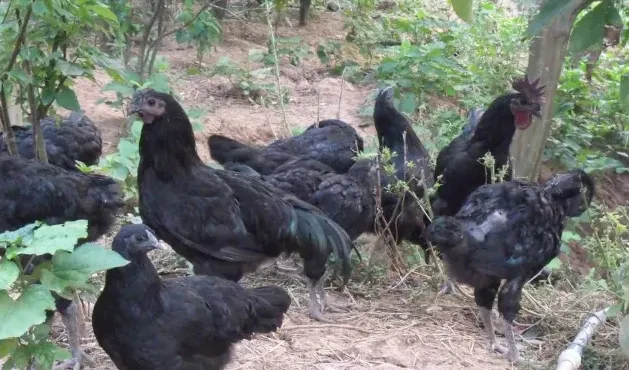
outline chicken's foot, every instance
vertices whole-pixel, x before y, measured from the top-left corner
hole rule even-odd
[[[91,366],[95,365],[93,359],[80,349],[81,340],[78,310],[76,301],[74,301],[62,312],[60,312],[62,316],[62,321],[66,329],[71,353],[72,357],[69,359],[53,367],[53,370],[64,370],[68,369],[79,370],[84,363]]]
[[[327,294],[324,288],[323,283],[322,279],[315,285],[319,293],[320,297],[321,310],[324,312],[328,310],[331,312],[340,313],[347,312],[346,307],[339,306],[328,302],[327,298]]]
[[[489,350],[492,352],[497,352],[503,354],[507,353],[507,349],[499,344],[498,344],[495,333],[492,320],[492,311],[484,307],[480,307],[480,316],[484,326],[486,332],[489,338],[490,346]]]
[[[452,294],[454,291],[455,290],[454,283],[448,278],[441,286],[438,292],[438,297],[439,295],[448,294]]]
[[[309,292],[309,297],[310,301],[309,312],[311,317],[318,321],[329,323],[333,322],[324,316],[320,302],[317,296],[317,284],[310,280],[308,280],[307,285]]]
[[[507,340],[508,350],[506,354],[507,359],[511,362],[517,362],[519,359],[519,352],[515,342],[513,327],[512,323],[504,319],[504,328],[505,336]]]

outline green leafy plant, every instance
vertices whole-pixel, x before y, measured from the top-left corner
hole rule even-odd
[[[197,53],[197,61],[201,64],[205,53],[209,51],[211,47],[221,41],[222,35],[222,30],[220,24],[210,8],[198,13],[193,10],[195,2],[191,0],[187,0],[183,2],[183,10],[177,16],[176,20],[180,23],[186,25],[175,33],[177,42],[182,43],[195,44]]]
[[[115,252],[91,243],[87,243],[75,248],[78,241],[87,236],[87,220],[78,220],[50,226],[37,223],[27,225],[17,230],[0,234],[0,248],[4,251],[0,261],[0,358],[5,360],[4,369],[15,367],[24,369],[33,364],[39,369],[50,369],[55,361],[69,358],[69,353],[48,340],[50,328],[45,322],[47,310],[56,310],[52,292],[71,299],[74,291],[84,288],[92,274],[109,269],[126,265],[127,261]],[[35,267],[32,273],[27,273],[32,256],[52,255],[51,261],[42,263]]]
[[[288,101],[288,90],[282,88],[282,97],[277,97],[277,90],[275,86],[272,82],[267,82],[264,80],[272,76],[272,67],[266,67],[251,71],[234,63],[227,57],[222,57],[216,64],[210,73],[211,76],[221,75],[228,78],[233,86],[233,92],[250,100],[259,104],[263,104],[263,102],[272,102],[272,99],[283,99],[284,103]],[[253,54],[252,59],[256,59],[259,54]]]
[[[0,34],[3,40],[0,67],[3,71],[0,81],[0,103],[2,107],[1,116],[4,130],[7,134],[8,144],[11,153],[15,152],[9,120],[7,98],[11,92],[18,96],[17,101],[26,103],[23,107],[34,126],[36,135],[38,156],[42,161],[47,162],[47,156],[40,133],[39,120],[44,117],[55,103],[60,107],[71,110],[79,110],[80,106],[73,88],[75,78],[83,77],[94,79],[93,72],[97,64],[113,75],[118,73],[115,64],[90,42],[89,32],[95,30],[107,33],[119,26],[116,15],[102,2],[94,0],[79,1],[59,0],[54,2],[37,0],[32,2],[16,1],[3,2],[0,10],[3,14]]]

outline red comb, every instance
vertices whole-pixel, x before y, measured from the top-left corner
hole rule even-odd
[[[543,95],[545,86],[538,86],[540,78],[537,79],[531,82],[526,74],[522,79],[515,80],[512,84],[513,89],[524,94],[531,102],[541,103],[545,100]]]

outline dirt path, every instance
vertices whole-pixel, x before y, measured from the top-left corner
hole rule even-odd
[[[488,353],[486,339],[478,325],[472,303],[448,297],[441,305],[432,305],[425,310],[435,289],[430,288],[425,298],[417,298],[418,289],[400,288],[379,291],[349,286],[353,296],[331,293],[336,299],[352,306],[348,314],[331,315],[337,324],[322,325],[309,319],[305,313],[307,305],[306,294],[303,283],[288,287],[296,299],[282,328],[277,334],[260,336],[237,345],[229,369],[294,369],[347,370],[370,369],[389,370],[405,368],[422,369],[510,369],[506,361]],[[205,129],[197,134],[199,150],[204,159],[209,160],[205,143],[207,136],[213,133],[222,133],[247,142],[266,142],[285,129],[279,108],[265,108],[226,93],[231,87],[225,78],[196,75],[179,79],[175,87],[187,108],[202,108],[208,112],[202,120]],[[285,63],[281,68],[281,84],[290,89],[290,100],[285,109],[290,126],[306,126],[315,122],[318,114],[321,119],[339,117],[355,126],[364,137],[374,135],[373,127],[358,128],[371,119],[359,116],[358,112],[375,86],[356,86],[325,74],[325,69],[318,61],[308,60],[297,68]],[[210,66],[224,55],[245,66],[251,49],[266,49],[268,30],[264,24],[227,20],[224,42],[203,61]],[[121,132],[123,116],[121,112],[96,102],[101,96],[100,87],[108,81],[107,76],[100,72],[96,74],[97,85],[87,81],[79,81],[77,86],[82,107],[92,119],[101,123],[107,153],[113,151]],[[319,41],[344,40],[343,21],[339,13],[321,13],[304,29],[279,28],[280,36],[300,36],[307,43],[314,47]],[[195,64],[195,50],[169,43],[162,54],[169,62],[171,76],[179,76]],[[86,348],[97,361],[99,370],[115,368],[95,341],[87,324],[90,334],[84,341]],[[273,279],[262,273],[250,277],[251,285],[274,283],[287,284],[286,279]],[[66,341],[62,326],[55,326],[60,343]],[[389,284],[392,288],[399,280],[392,279]],[[356,295],[356,289],[368,290]]]

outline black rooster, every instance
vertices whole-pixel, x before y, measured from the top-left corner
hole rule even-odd
[[[184,110],[172,96],[149,89],[136,91],[132,100],[129,113],[137,113],[144,123],[140,140],[140,162],[138,170],[139,208],[143,221],[180,254],[193,264],[195,273],[220,276],[237,282],[246,273],[256,270],[260,265],[278,257],[282,253],[298,252],[304,260],[304,273],[308,277],[311,302],[310,311],[314,318],[325,320],[317,300],[317,291],[321,296],[320,305],[325,306],[325,293],[322,279],[329,254],[334,253],[341,264],[343,276],[346,282],[351,272],[350,257],[352,242],[345,231],[316,208],[263,182],[258,178],[227,171],[214,169],[205,165],[197,155],[192,127]]]
[[[455,217],[449,216],[437,217],[427,229],[427,237],[442,254],[447,265],[450,278],[473,287],[476,304],[480,307],[481,317],[489,338],[491,349],[507,354],[509,361],[518,360],[518,351],[515,344],[512,325],[519,309],[523,285],[559,254],[562,234],[567,218],[579,216],[590,205],[594,192],[594,180],[582,170],[573,170],[566,173],[556,175],[543,184],[535,184],[517,180],[481,186],[471,194]],[[498,293],[498,311],[503,314],[508,350],[497,344],[491,319],[491,312],[494,300]],[[500,287],[502,280],[507,281]]]
[[[471,125],[474,133],[465,130],[439,153],[434,174],[435,182],[441,175],[441,184],[437,189],[435,196],[431,200],[431,205],[435,215],[452,215],[456,214],[468,195],[478,187],[489,182],[489,172],[481,160],[489,151],[495,160],[494,169],[496,173],[504,166],[509,164],[509,149],[516,129],[524,130],[529,127],[532,122],[532,116],[541,116],[542,87],[537,87],[538,80],[531,82],[526,78],[513,82],[512,87],[519,92],[503,95],[494,100],[480,118],[475,128]],[[511,180],[511,172],[510,167],[504,180]]]
[[[118,184],[111,178],[94,174],[84,174],[78,171],[67,171],[62,168],[36,160],[0,154],[0,228],[0,232],[11,231],[39,220],[47,224],[58,224],[68,221],[83,219],[88,220],[88,241],[93,241],[108,231],[115,220],[115,215],[124,205],[122,192]],[[67,330],[73,358],[54,368],[58,369],[70,368],[84,359],[80,346],[79,328],[76,306],[74,302],[55,296],[56,308],[61,314]],[[25,267],[30,270],[38,263],[51,259],[51,255],[35,257],[30,265]],[[52,319],[54,312],[47,312],[48,320]],[[25,256],[24,263],[28,262],[31,257]]]
[[[118,369],[151,370],[214,370],[223,369],[230,359],[231,348],[234,343],[250,338],[252,334],[273,332],[282,325],[283,316],[290,306],[290,296],[282,288],[274,286],[246,289],[234,282],[211,276],[194,276],[165,280],[161,280],[146,253],[161,247],[153,233],[145,225],[128,225],[123,227],[113,240],[113,250],[131,262],[125,266],[106,271],[105,288],[94,306],[92,321],[95,336],[99,344],[110,357]]]
[[[221,164],[232,162],[245,164],[264,176],[274,172],[279,165],[298,158],[314,159],[331,167],[338,173],[346,173],[354,163],[354,158],[358,152],[363,151],[363,141],[354,128],[342,121],[332,119],[321,121],[308,127],[304,132],[299,135],[285,139],[277,140],[263,148],[258,149],[220,135],[211,135],[207,141],[212,158]]]
[[[90,119],[83,112],[72,112],[69,117],[58,122],[55,117],[45,117],[40,122],[49,162],[50,163],[68,170],[75,170],[77,160],[89,165],[97,164],[102,152],[102,140],[100,131]],[[19,155],[22,157],[31,159],[35,158],[35,149],[33,127],[12,126]],[[0,131],[0,153],[8,153],[8,148],[3,139],[3,133]]]

